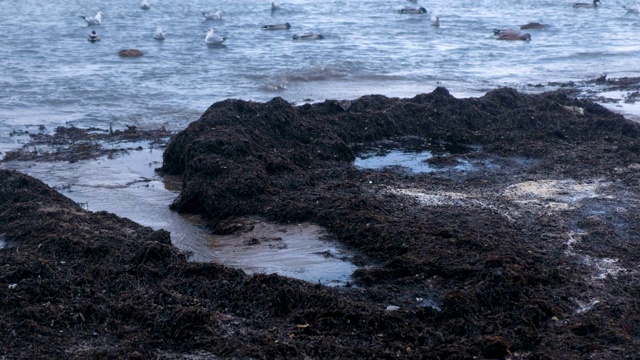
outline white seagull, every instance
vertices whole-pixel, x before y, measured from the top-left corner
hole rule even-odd
[[[211,28],[210,28],[207,33],[205,39],[205,43],[208,45],[221,45],[226,39],[226,38],[219,36],[215,34],[213,29]]]
[[[215,12],[202,12],[202,14],[205,18],[205,20],[218,20],[222,19],[222,12],[219,10]]]
[[[103,13],[100,11],[98,11],[96,15],[93,17],[88,16],[84,16],[80,15],[80,17],[84,19],[88,26],[95,25],[101,25],[101,22]]]
[[[439,27],[440,25],[439,17],[434,14],[432,14],[431,17],[431,25],[435,27]]]
[[[159,40],[163,40],[165,39],[165,35],[163,32],[162,28],[159,26],[157,26],[156,30],[153,36],[154,39]]]
[[[633,13],[640,14],[640,3],[635,3],[637,4],[625,6],[623,5],[622,7],[629,13]]]
[[[291,28],[291,25],[287,22],[288,23],[280,24],[266,25],[262,26],[262,29],[267,30],[286,30]]]
[[[149,0],[142,0],[140,5],[141,9],[145,10],[149,10],[150,9],[150,5],[148,1]]]
[[[324,39],[324,36],[321,34],[315,33],[309,32],[311,33],[306,33],[294,35],[293,36],[292,38],[295,40],[311,40]]]

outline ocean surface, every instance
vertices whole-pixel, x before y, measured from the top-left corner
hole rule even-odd
[[[272,12],[271,1],[150,0],[151,8],[143,11],[138,0],[81,1],[77,0],[0,0],[0,152],[4,153],[29,141],[25,133],[52,132],[59,126],[125,129],[125,125],[179,131],[195,120],[214,102],[232,98],[264,102],[278,96],[296,104],[334,99],[353,99],[366,94],[380,94],[392,97],[412,97],[444,85],[455,97],[477,97],[496,87],[509,86],[528,93],[555,89],[551,86],[533,87],[538,84],[587,81],[605,74],[610,78],[640,77],[640,15],[626,12],[621,6],[631,4],[633,0],[603,0],[598,9],[574,9],[572,0],[460,0],[411,2],[404,0],[317,1],[305,0],[280,1],[280,8]],[[6,163],[2,168],[15,168],[37,177],[93,210],[113,211],[152,227],[168,226],[174,230],[185,226],[165,209],[178,190],[163,187],[161,179],[154,177],[153,168],[160,166],[161,151],[150,151],[125,159],[103,159],[99,162],[80,162],[70,168],[60,164]],[[530,22],[543,23],[546,29],[529,31],[532,41],[497,41],[492,31],[497,28],[515,28]],[[640,118],[640,106],[622,103],[606,105],[634,119]],[[208,46],[203,42],[208,28],[227,39],[222,46]],[[104,14],[101,26],[88,26],[80,16],[94,16],[99,10]],[[141,58],[121,58],[116,53],[131,47],[145,52]],[[429,10],[423,15],[398,14],[399,8],[421,6]],[[321,33],[325,39],[300,41],[291,36],[307,32]],[[290,30],[264,31],[262,25],[290,23]],[[205,21],[202,11],[223,12],[223,19]],[[153,178],[152,189],[166,191],[158,195],[140,184],[140,179]],[[161,26],[167,36],[163,42],[153,39],[156,26]],[[94,29],[103,39],[91,44],[86,37]],[[129,206],[150,201],[159,211]],[[440,18],[440,27],[430,25],[433,13]],[[184,230],[182,238],[199,231]]]

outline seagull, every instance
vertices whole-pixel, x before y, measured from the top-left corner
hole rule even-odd
[[[494,29],[494,35],[499,36],[516,36],[520,35],[520,30],[514,29]]]
[[[575,8],[595,8],[599,5],[596,4],[600,3],[600,0],[593,0],[593,2],[591,3],[574,3],[573,6]]]
[[[157,26],[156,30],[153,36],[154,39],[159,40],[163,40],[165,39],[165,35],[163,32],[161,27],[159,26]]]
[[[222,19],[222,12],[219,10],[215,12],[202,12],[202,14],[205,18],[205,20],[218,20]]]
[[[432,14],[431,19],[431,25],[435,27],[439,27],[440,25],[439,17],[434,14]]]
[[[95,25],[101,25],[101,22],[103,13],[100,11],[99,10],[95,16],[96,17],[84,16],[80,15],[81,19],[82,17],[86,22],[88,26]]]
[[[140,5],[141,9],[146,10],[150,9],[150,5],[148,1],[149,0],[142,0]]]
[[[406,7],[398,10],[398,13],[403,14],[423,14],[427,12],[427,11],[424,7],[416,8],[412,8]]]
[[[91,32],[92,33],[88,35],[87,39],[88,41],[93,43],[94,42],[99,41],[101,40],[101,36],[96,33],[95,30]]]
[[[633,13],[640,14],[640,3],[636,3],[635,5],[623,6],[625,5],[621,6],[629,13]]]
[[[295,40],[309,40],[324,39],[324,37],[322,34],[312,33],[306,33],[302,34],[294,35],[293,36],[292,38]]]
[[[277,1],[275,1],[271,3],[271,11],[274,11],[280,9],[281,6],[279,2]]]
[[[221,45],[226,39],[215,34],[213,29],[211,28],[210,28],[207,33],[206,37],[205,38],[205,43],[208,45]]]
[[[262,26],[262,29],[267,30],[286,30],[291,28],[291,26],[288,22],[283,24],[267,25]]]

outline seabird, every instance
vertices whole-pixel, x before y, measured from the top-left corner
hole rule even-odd
[[[154,39],[159,40],[163,40],[165,39],[165,35],[163,32],[161,27],[159,26],[157,26],[156,30],[153,36]]]
[[[84,19],[88,26],[95,25],[101,25],[101,22],[103,13],[100,11],[98,11],[96,15],[93,17],[88,16],[84,16],[80,15],[81,18]]]
[[[119,56],[124,57],[138,57],[143,56],[144,53],[141,51],[137,49],[123,49],[125,50],[120,50],[118,53]]]
[[[427,11],[424,7],[416,8],[412,8],[406,7],[398,10],[398,13],[403,14],[423,14],[427,12]]]
[[[531,37],[529,33],[526,33],[522,35],[512,34],[506,34],[498,36],[497,40],[511,40],[530,41]]]
[[[633,13],[640,14],[640,3],[636,3],[635,5],[623,6],[625,5],[621,6],[629,13]]]
[[[226,39],[226,38],[218,36],[218,35],[214,33],[214,29],[210,28],[207,33],[205,39],[205,43],[208,45],[219,45],[223,43]]]
[[[141,9],[146,10],[150,9],[150,5],[148,1],[149,0],[142,0],[140,5]]]
[[[600,2],[600,0],[593,0],[593,2],[591,3],[574,3],[573,6],[575,8],[596,8]]]
[[[94,42],[99,41],[101,40],[101,36],[96,33],[95,30],[89,34],[87,38],[89,42]]]
[[[262,29],[267,30],[286,30],[291,28],[291,26],[288,22],[283,24],[266,25],[262,26]]]
[[[292,39],[293,38],[295,40],[311,40],[322,39],[325,37],[321,34],[311,33],[305,33],[301,34],[293,35]]]
[[[215,12],[202,12],[202,14],[205,18],[205,20],[218,20],[222,19],[222,12],[219,10]]]
[[[431,19],[431,25],[435,27],[439,27],[440,25],[439,17],[434,14],[432,14]]]
[[[520,30],[514,29],[494,29],[494,35],[498,36],[507,35],[518,35],[520,34]]]

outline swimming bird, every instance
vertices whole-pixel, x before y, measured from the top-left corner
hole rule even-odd
[[[202,14],[205,18],[205,20],[218,20],[222,19],[222,12],[219,10],[215,12],[202,12]]]
[[[417,3],[417,0],[407,0],[412,3]]]
[[[262,29],[267,30],[286,30],[291,28],[291,26],[288,22],[283,24],[266,25],[262,26]]]
[[[324,39],[324,37],[322,34],[312,33],[305,33],[301,34],[293,35],[292,39],[293,38],[295,40],[309,40]]]
[[[280,3],[277,1],[275,1],[271,3],[271,11],[274,11],[280,9],[281,7]]]
[[[494,35],[498,36],[509,35],[518,35],[520,34],[520,30],[514,29],[494,29]]]
[[[427,12],[427,11],[424,7],[416,8],[412,8],[406,7],[398,10],[398,13],[403,14],[423,14]]]
[[[159,40],[163,40],[165,39],[165,35],[163,32],[162,28],[159,26],[157,26],[156,30],[153,36],[154,39]]]
[[[574,3],[573,6],[575,8],[596,8],[600,2],[600,0],[593,0],[593,2],[591,3]]]
[[[94,42],[99,41],[101,40],[101,36],[96,33],[94,29],[88,36],[87,39],[90,42]]]
[[[143,56],[144,53],[141,51],[137,49],[123,49],[125,50],[120,50],[118,53],[119,56],[124,57],[138,57]]]
[[[629,13],[633,13],[640,14],[640,3],[636,3],[635,5],[621,6]]]
[[[530,41],[531,37],[529,33],[526,33],[522,35],[514,34],[506,34],[498,36],[497,40],[513,40],[526,41]]]
[[[217,35],[212,28],[210,28],[207,33],[205,39],[205,43],[208,45],[220,45],[227,39],[225,38]]]
[[[149,0],[142,0],[140,5],[141,9],[146,10],[150,9],[150,5],[148,1]]]
[[[431,26],[437,27],[441,26],[440,25],[439,17],[434,14],[432,14],[431,19]]]
[[[521,31],[522,30],[531,29],[543,29],[545,26],[543,24],[535,22],[531,22],[520,26]]]
[[[84,19],[88,26],[97,25],[101,25],[101,22],[103,14],[101,11],[98,11],[96,15],[93,17],[88,16],[84,16],[80,15],[80,17]]]

